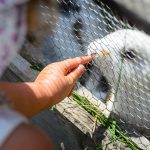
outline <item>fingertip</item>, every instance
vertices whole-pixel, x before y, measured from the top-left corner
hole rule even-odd
[[[89,56],[86,56],[89,62],[92,61],[92,55],[87,55]]]
[[[85,70],[85,69],[84,65],[80,64],[77,68],[79,72],[83,73]]]

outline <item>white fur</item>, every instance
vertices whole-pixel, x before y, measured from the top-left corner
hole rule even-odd
[[[101,39],[97,39],[93,42],[89,44],[88,49],[88,53],[91,54],[91,52],[96,51],[97,55],[93,58],[95,63],[100,69],[104,74],[108,80],[111,84],[114,90],[116,90],[119,79],[119,74],[121,74],[121,78],[116,98],[114,103],[113,110],[118,115],[127,122],[131,124],[134,124],[139,127],[143,129],[150,129],[150,72],[150,37],[146,34],[140,31],[127,29],[122,29],[124,30],[119,30],[108,35]],[[126,58],[123,59],[123,63],[122,60],[121,54],[125,49],[125,51],[133,49],[137,52],[138,60],[133,61]],[[102,50],[109,52],[109,55],[105,58],[100,57]],[[122,65],[122,70],[121,68]]]

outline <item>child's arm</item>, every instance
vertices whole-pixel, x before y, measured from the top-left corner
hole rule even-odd
[[[1,82],[0,85],[0,90],[4,91],[7,96],[12,100],[13,107],[18,111],[29,117],[34,115],[40,111],[53,105],[56,104],[62,100],[69,95],[72,90],[74,86],[75,81],[82,75],[84,71],[84,67],[82,64],[88,63],[92,58],[89,56],[85,56],[85,57],[70,59],[64,61],[51,64],[45,67],[38,76],[35,82],[25,83],[15,83]]]

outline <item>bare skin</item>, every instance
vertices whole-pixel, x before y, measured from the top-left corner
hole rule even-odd
[[[66,97],[70,95],[74,86],[75,82],[79,79],[84,72],[85,69],[83,65],[91,61],[92,60],[91,56],[85,56],[85,57],[70,59],[64,61],[51,64],[45,67],[40,73],[34,82],[26,83],[12,83],[0,82],[0,90],[4,91],[8,97],[12,100],[13,108],[28,117],[30,117],[43,110],[58,103]],[[44,150],[50,150],[55,149],[50,139],[46,135],[45,133],[37,128],[30,125],[22,124],[14,131],[4,144],[1,150],[8,150],[13,149],[18,150],[22,149],[23,150],[29,149]]]
[[[54,145],[51,139],[39,128],[31,125],[23,124],[22,124],[15,130],[14,131],[9,137],[3,145],[2,144],[1,150],[55,150]]]
[[[76,81],[84,72],[84,68],[83,64],[87,63],[91,61],[91,56],[85,56],[85,57],[70,59],[61,62],[53,63],[45,67],[40,73],[34,82],[18,83],[13,83],[1,82],[0,85],[0,90],[5,92],[6,95],[12,100],[13,108],[28,117],[30,117],[34,115],[40,111],[49,107],[50,107],[64,99],[65,97],[69,96],[73,88]]]

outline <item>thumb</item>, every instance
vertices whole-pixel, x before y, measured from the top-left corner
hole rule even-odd
[[[81,77],[81,76],[84,72],[85,71],[85,67],[83,65],[79,65],[79,66],[67,75],[67,76],[69,79],[70,80],[74,82],[79,78]]]
[[[73,91],[74,89],[74,85],[73,87],[68,95],[68,97],[72,96]]]

